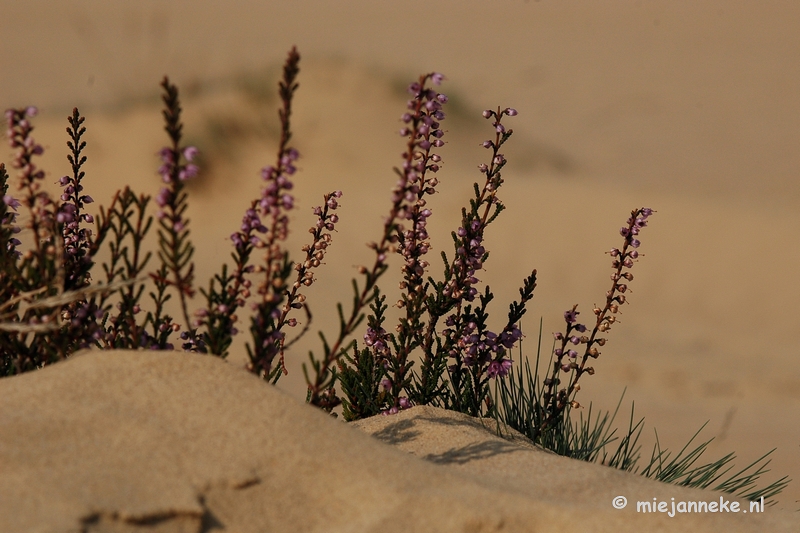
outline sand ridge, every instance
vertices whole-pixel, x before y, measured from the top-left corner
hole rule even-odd
[[[716,498],[714,494],[664,485],[597,465],[577,462],[499,437],[466,416],[427,407],[414,408],[395,417],[377,417],[348,426],[262,382],[238,366],[210,356],[179,352],[127,351],[89,351],[42,370],[0,380],[3,409],[0,413],[0,531],[11,533],[101,532],[322,531],[459,531],[684,531],[787,531],[797,530],[796,517],[774,510],[761,515],[693,515],[675,519],[612,509],[609,497],[614,493],[646,493],[648,497]]]

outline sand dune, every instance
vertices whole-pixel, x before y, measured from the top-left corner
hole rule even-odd
[[[219,359],[195,354],[115,351],[83,353],[49,368],[0,381],[4,409],[0,413],[0,530],[6,533],[107,532],[261,532],[265,531],[392,532],[595,531],[599,532],[680,531],[797,531],[797,516],[767,508],[764,514],[698,514],[669,516],[638,513],[630,507],[635,500],[718,501],[719,494],[669,486],[601,466],[574,461],[539,450],[519,436],[506,441],[470,417],[426,407],[415,408],[396,416],[367,419],[349,427],[269,386],[243,370]],[[610,501],[621,494],[629,498],[629,508],[615,511]]]

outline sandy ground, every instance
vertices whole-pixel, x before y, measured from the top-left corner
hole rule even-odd
[[[376,416],[348,427],[216,357],[182,353],[128,352],[86,353],[38,372],[1,380],[0,389],[6,408],[0,415],[0,465],[0,527],[6,533],[54,532],[137,533],[304,531],[315,532],[533,532],[587,531],[594,532],[677,531],[796,532],[798,515],[768,507],[758,512],[746,502],[716,493],[672,486],[599,465],[573,460],[543,451],[519,435],[498,438],[491,423],[426,406],[416,407],[393,417]],[[683,502],[725,503],[715,512],[680,513]],[[671,513],[645,512],[638,502],[663,502]]]
[[[443,91],[452,96],[441,188],[431,225],[435,251],[449,250],[449,240],[485,152],[478,145],[489,133],[479,114],[484,107],[511,105],[518,109],[502,195],[509,208],[486,237],[492,254],[484,278],[497,294],[496,313],[502,316],[520,281],[533,267],[539,270],[539,288],[525,323],[525,353],[534,354],[538,319],[543,316],[545,337],[560,328],[561,313],[577,302],[586,314],[610,285],[607,250],[620,241],[617,230],[633,207],[648,206],[658,210],[642,237],[644,257],[635,268],[631,302],[580,395],[612,409],[624,388],[651,429],[668,448],[680,447],[706,419],[715,457],[736,450],[742,465],[776,446],[773,474],[799,479],[800,363],[792,341],[800,331],[794,307],[800,296],[799,222],[800,109],[797,73],[800,9],[782,2],[735,7],[725,2],[563,4],[551,2],[507,3],[490,11],[479,2],[402,3],[389,7],[372,3],[156,2],[124,3],[2,1],[0,106],[40,105],[37,138],[46,145],[45,165],[55,180],[66,171],[64,118],[74,104],[87,114],[89,157],[87,190],[103,204],[123,182],[154,195],[158,188],[156,152],[164,142],[157,105],[157,83],[166,72],[184,88],[188,140],[201,148],[211,169],[193,187],[190,214],[197,246],[198,279],[205,280],[227,257],[225,238],[238,226],[244,204],[258,193],[258,169],[274,160],[274,100],[270,95],[287,48],[296,43],[304,56],[295,122],[296,144],[304,158],[297,184],[296,247],[312,221],[309,210],[328,189],[344,190],[340,233],[317,284],[309,293],[318,327],[331,332],[335,301],[347,301],[352,267],[370,259],[362,243],[375,239],[402,144],[396,134],[403,105],[402,87],[419,73],[439,69],[449,77]],[[318,344],[311,335],[292,355],[290,374],[280,386],[296,397],[302,397],[301,363]],[[780,500],[787,509],[797,509],[800,490],[795,482]]]

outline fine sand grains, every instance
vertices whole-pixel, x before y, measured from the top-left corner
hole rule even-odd
[[[571,460],[539,450],[519,436],[507,440],[497,437],[490,422],[428,407],[417,407],[392,417],[375,417],[349,426],[291,398],[235,365],[210,356],[175,352],[85,352],[45,369],[0,380],[0,531],[6,533],[55,532],[262,532],[266,531],[385,532],[595,531],[599,532],[684,531],[703,532],[798,531],[798,517],[769,509],[762,515],[702,514],[676,516],[638,514],[630,507],[616,511],[610,503],[618,494],[635,499],[717,500],[721,495],[662,484],[606,467]]]

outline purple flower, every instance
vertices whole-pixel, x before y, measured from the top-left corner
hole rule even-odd
[[[509,330],[507,330],[501,333],[500,338],[500,342],[505,348],[509,349],[513,348],[515,343],[523,337],[520,329],[514,326]],[[492,333],[490,331],[487,335]]]
[[[174,163],[174,155],[172,149],[168,147],[163,147],[158,153],[162,161],[167,164],[171,164]]]
[[[185,159],[189,162],[193,161],[194,158],[199,154],[199,150],[196,147],[192,146],[188,146],[184,148],[183,153]]]
[[[11,196],[12,195],[4,195],[3,197],[3,201],[7,206],[12,208],[15,212],[20,205],[21,205],[19,201]]]
[[[504,359],[500,361],[495,360],[491,362],[487,370],[487,375],[491,378],[504,377],[508,375],[510,368],[512,364],[512,360]]]
[[[571,324],[572,323],[576,322],[577,318],[577,315],[581,313],[579,312],[574,309],[563,312],[564,313],[564,317],[567,322]]]
[[[168,204],[171,198],[171,193],[170,189],[166,187],[162,187],[159,192],[155,199],[158,206],[163,208]]]
[[[179,172],[179,181],[185,181],[194,177],[198,174],[199,170],[198,166],[194,164],[189,164],[182,168]]]
[[[273,179],[276,172],[275,168],[271,166],[267,166],[267,167],[262,168],[261,173],[262,179],[265,180],[269,180]]]

